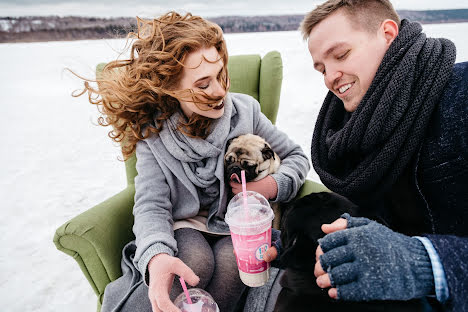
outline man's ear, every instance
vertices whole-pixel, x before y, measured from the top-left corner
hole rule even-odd
[[[387,46],[390,46],[391,44],[397,36],[399,32],[399,29],[398,24],[394,21],[390,19],[387,19],[382,22],[381,29],[387,43]]]

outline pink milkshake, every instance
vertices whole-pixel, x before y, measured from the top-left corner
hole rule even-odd
[[[244,206],[242,192],[233,197],[228,206],[225,219],[230,228],[233,243],[236,254],[237,263],[241,280],[248,286],[253,287],[258,287],[263,285],[268,281],[270,264],[263,260],[263,256],[266,251],[271,245],[271,223],[274,217],[274,214],[267,200],[261,194],[251,191],[247,191],[247,210]]]

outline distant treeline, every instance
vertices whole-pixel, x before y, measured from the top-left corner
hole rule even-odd
[[[124,37],[128,32],[136,29],[136,19],[123,17],[119,18],[104,18],[69,16],[65,17],[51,16],[28,16],[26,17],[0,17],[0,43],[13,42],[51,41],[70,40],[120,38]],[[220,25],[225,33],[276,31],[284,31],[297,30],[304,15],[285,15],[281,16],[229,16],[217,17],[208,19]],[[423,23],[441,23],[468,22],[468,9],[453,9],[455,10],[398,11],[399,16]]]

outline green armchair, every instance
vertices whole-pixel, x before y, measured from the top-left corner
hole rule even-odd
[[[121,252],[124,245],[135,237],[132,231],[133,221],[132,209],[134,204],[134,179],[137,173],[135,168],[136,156],[134,155],[125,162],[127,181],[127,187],[119,193],[68,221],[56,230],[54,241],[57,249],[73,257],[77,262],[98,297],[97,311],[100,311],[104,290],[107,284],[121,276]],[[262,58],[258,55],[245,55],[233,56],[229,58],[228,69],[231,81],[230,91],[249,94],[259,101],[263,113],[275,124],[279,105],[282,80],[282,60],[278,51],[271,51]],[[327,189],[322,185],[311,181],[306,181],[298,196],[301,197],[309,193],[322,191]],[[104,63],[97,66],[97,74],[102,70]]]

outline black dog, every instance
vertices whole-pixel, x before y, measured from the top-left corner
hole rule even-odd
[[[315,254],[319,239],[325,235],[321,230],[321,225],[325,223],[331,223],[340,217],[344,212],[356,216],[358,207],[345,198],[334,193],[322,192],[308,195],[296,201],[287,207],[282,220],[281,233],[281,239],[283,250],[280,261],[285,271],[279,283],[283,287],[277,299],[274,311],[280,312],[321,311],[368,311],[423,311],[423,305],[420,300],[402,301],[346,302],[329,298],[327,291],[322,289],[317,286],[314,274]]]

